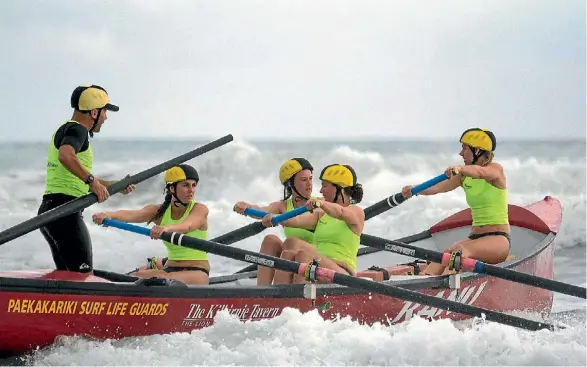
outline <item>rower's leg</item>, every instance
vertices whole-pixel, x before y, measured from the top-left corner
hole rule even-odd
[[[281,253],[283,249],[283,244],[280,238],[274,235],[267,235],[263,240],[260,251],[261,253],[277,257],[280,257]],[[257,285],[269,285],[272,281],[275,274],[275,269],[258,265],[257,278]]]
[[[208,274],[202,271],[198,270],[188,270],[172,272],[167,272],[163,270],[155,269],[147,269],[128,274],[141,278],[149,278],[154,277],[161,278],[165,278],[178,280],[188,285],[209,285],[209,279]]]
[[[189,271],[185,271],[169,272],[162,271],[154,276],[161,278],[166,278],[179,280],[188,285],[209,285],[209,276],[204,272],[200,270]]]
[[[293,273],[280,270],[275,270],[275,274],[273,282],[274,285],[281,284],[292,284]],[[282,250],[280,258],[283,259],[293,261],[296,255],[296,251],[286,250]]]
[[[281,258],[294,261],[297,253],[303,250],[309,252],[315,252],[315,247],[307,242],[295,237],[291,237],[286,239],[283,243],[283,249],[281,253]],[[279,271],[281,270],[275,270],[274,284],[291,284],[293,279],[293,274],[289,272]]]
[[[446,275],[446,266],[439,263],[429,263],[419,275]],[[445,250],[444,253],[450,253],[461,248],[463,244],[473,240],[467,239],[463,239],[465,240],[460,240],[454,243]]]
[[[294,251],[305,250],[309,251],[313,251],[315,250],[315,246],[305,241],[298,238],[292,237],[286,239],[283,243],[283,249],[285,250]]]
[[[506,237],[499,235],[491,235],[479,238],[463,240],[456,242],[445,251],[449,253],[461,249],[463,258],[470,258],[491,264],[497,264],[507,260],[510,250],[510,243]],[[432,263],[425,268],[423,273],[430,275],[446,275],[455,273],[455,270],[450,270],[445,266],[440,264]]]
[[[465,258],[471,258],[490,264],[497,264],[507,260],[510,250],[510,244],[507,238],[501,235],[491,235],[472,240],[466,242],[461,245],[462,251],[462,256]]]
[[[327,257],[318,254],[314,248],[310,249],[304,249],[297,251],[296,255],[294,260],[300,263],[309,263],[316,259],[320,258],[320,263],[319,267],[326,268],[342,274],[348,275],[348,271],[340,266],[333,260]],[[303,284],[309,282],[304,277],[297,274],[293,276],[293,283],[298,284]]]

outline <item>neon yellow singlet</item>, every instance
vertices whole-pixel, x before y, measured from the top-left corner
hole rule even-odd
[[[45,194],[50,194],[59,193],[77,197],[85,196],[89,191],[89,186],[70,172],[62,165],[58,158],[59,154],[59,150],[55,148],[54,142],[55,132],[52,136],[49,146],[46,173],[46,181]],[[88,148],[84,151],[76,154],[81,164],[87,171],[92,172],[93,162],[93,154],[91,146],[88,141]],[[76,122],[72,120],[69,120],[64,123],[71,122]]]
[[[356,271],[356,258],[360,243],[360,236],[356,235],[350,228],[345,221],[331,217],[325,213],[320,219],[314,231],[314,242],[318,253],[344,263]]]
[[[466,200],[471,209],[473,221],[473,226],[509,224],[508,213],[508,202],[507,204],[508,193],[506,189],[499,189],[492,185],[484,179],[474,179],[470,177],[465,177],[462,186],[466,196]]]
[[[168,260],[200,260],[204,261],[207,260],[207,253],[202,251],[176,245],[167,241],[163,241],[168,251]],[[171,219],[171,204],[166,210],[161,221],[161,226],[172,225],[183,222],[190,213],[192,209],[197,203],[194,201],[190,201],[183,216],[177,220]],[[188,236],[205,240],[207,239],[207,230],[196,229],[186,234]]]
[[[305,241],[313,245],[314,237],[314,233],[309,230],[301,228],[283,227],[286,238],[294,237]],[[290,211],[294,209],[293,203],[293,199],[291,197],[286,200],[286,211]]]

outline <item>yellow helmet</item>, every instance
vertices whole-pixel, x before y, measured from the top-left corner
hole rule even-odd
[[[301,171],[307,169],[313,172],[313,167],[306,159],[302,158],[292,158],[284,163],[280,168],[279,177],[281,184],[284,184],[296,174]]]
[[[184,181],[188,179],[192,179],[198,182],[199,180],[199,176],[195,168],[189,165],[185,164],[181,164],[171,168],[166,171],[164,178],[164,183],[169,184]]]
[[[496,139],[494,135],[491,131],[479,128],[472,128],[465,131],[460,138],[460,142],[467,145],[471,146],[471,147],[493,152],[496,147]]]
[[[320,180],[327,181],[342,188],[351,187],[357,185],[357,178],[356,174],[354,170],[351,166],[347,165],[336,164],[332,164],[325,167],[322,171],[320,175]]]

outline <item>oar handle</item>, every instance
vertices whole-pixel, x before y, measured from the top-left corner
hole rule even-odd
[[[308,211],[308,209],[306,206],[302,206],[279,215],[274,216],[271,221],[274,226],[280,223],[296,216],[304,213]],[[245,215],[261,218],[265,217],[269,213],[258,209],[250,208],[246,208],[244,212]]]
[[[445,173],[442,174],[437,176],[427,181],[412,188],[411,193],[412,191],[412,195],[417,195],[423,191],[449,178]]]
[[[151,229],[147,227],[132,224],[108,218],[104,218],[102,222],[103,225],[117,228],[144,235],[149,236]]]
[[[258,218],[260,219],[267,215],[268,213],[262,210],[257,209],[253,208],[247,208],[243,211],[246,216]]]

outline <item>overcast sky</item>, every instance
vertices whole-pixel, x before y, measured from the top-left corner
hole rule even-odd
[[[46,140],[65,119],[71,118],[70,93],[78,84],[95,83],[106,88],[121,112],[111,114],[99,138],[156,136],[207,137],[233,133],[237,138],[278,137],[452,137],[468,127],[479,126],[494,130],[498,138],[555,137],[560,138],[585,137],[585,2],[581,0],[406,1],[341,1],[155,0],[73,1],[1,0],[0,5],[0,139],[23,139]]]

